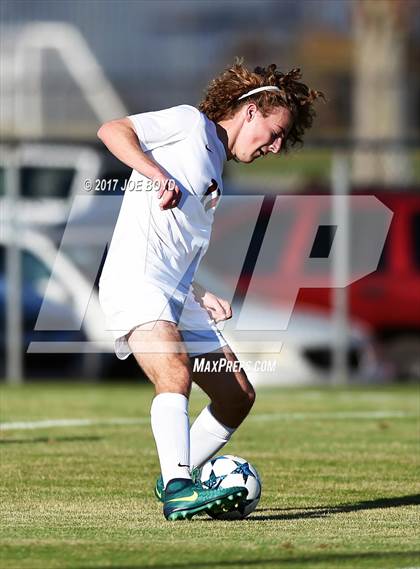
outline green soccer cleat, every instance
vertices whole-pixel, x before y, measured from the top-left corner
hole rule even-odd
[[[154,493],[157,499],[163,503],[165,498],[164,499],[165,492],[163,480],[163,479],[161,474],[157,479],[155,484]]]
[[[154,491],[156,497],[160,502],[164,503],[165,499],[165,490],[162,475],[157,478],[155,486]],[[194,484],[199,481],[201,473],[201,469],[196,467],[192,469],[191,474],[191,478]]]
[[[214,514],[226,512],[238,507],[239,501],[245,498],[248,493],[247,489],[243,487],[236,487],[217,489],[205,489],[198,483],[194,483],[188,479],[177,478],[168,482],[165,491],[165,498],[163,512],[166,519],[172,521],[186,519],[190,519],[195,515],[202,512],[210,512]]]

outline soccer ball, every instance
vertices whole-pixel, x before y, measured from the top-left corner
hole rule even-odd
[[[200,479],[204,488],[212,489],[239,486],[248,489],[248,496],[240,502],[238,508],[231,511],[215,514],[208,512],[213,518],[222,519],[242,519],[249,515],[256,507],[260,499],[261,493],[261,481],[257,470],[248,462],[244,459],[233,455],[222,455],[214,458],[210,460],[203,466]]]

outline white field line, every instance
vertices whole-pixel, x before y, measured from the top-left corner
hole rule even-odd
[[[360,419],[365,420],[388,419],[415,418],[418,414],[399,411],[356,411],[352,412],[341,412],[319,413],[314,412],[304,413],[282,413],[260,414],[249,415],[248,421],[279,421],[308,420],[337,420]],[[137,418],[71,419],[54,419],[33,421],[7,422],[0,423],[0,431],[13,430],[27,430],[60,427],[74,427],[95,426],[118,425],[134,425],[149,424],[151,418],[147,417],[139,417]]]
[[[251,415],[249,419],[255,418],[253,419],[260,421],[285,420],[305,420],[309,419],[316,420],[336,420],[359,419],[369,420],[399,418],[412,418],[418,416],[416,413],[408,413],[401,411],[340,411],[342,412],[316,413],[318,412],[300,413],[275,413]]]

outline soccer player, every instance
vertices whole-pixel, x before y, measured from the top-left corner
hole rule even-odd
[[[247,492],[240,488],[207,490],[192,478],[199,468],[225,445],[250,411],[255,399],[255,392],[243,370],[217,373],[193,373],[193,358],[199,356],[214,362],[224,359],[235,363],[236,357],[215,324],[232,316],[230,304],[194,283],[194,275],[209,243],[214,213],[222,193],[222,172],[225,161],[230,160],[246,163],[302,142],[303,132],[311,126],[315,114],[313,102],[323,94],[308,88],[303,82],[298,68],[283,74],[274,64],[249,70],[240,59],[211,81],[198,108],[182,105],[160,111],[138,114],[104,123],[97,135],[114,155],[133,170],[123,201],[100,281],[100,301],[115,339],[115,354],[122,360],[132,353],[148,378],[154,385],[156,394],[151,405],[151,424],[161,467],[161,474],[154,492],[164,504],[164,516],[170,520],[188,518],[207,509],[218,511],[229,509]],[[192,381],[196,382],[212,401],[189,427],[188,404]]]

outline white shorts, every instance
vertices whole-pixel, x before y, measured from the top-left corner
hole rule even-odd
[[[177,325],[187,351],[191,357],[200,355],[214,351],[227,344],[226,340],[206,311],[195,299],[191,291],[186,297],[175,293],[171,295],[153,285],[147,284],[136,302],[128,308],[121,306],[116,310],[111,304],[106,302],[106,297],[102,293],[101,304],[107,318],[108,330],[112,331],[115,340],[114,347],[117,358],[124,360],[132,353],[127,341],[128,334],[138,326],[149,323],[151,330],[156,321],[160,320],[173,322]]]

